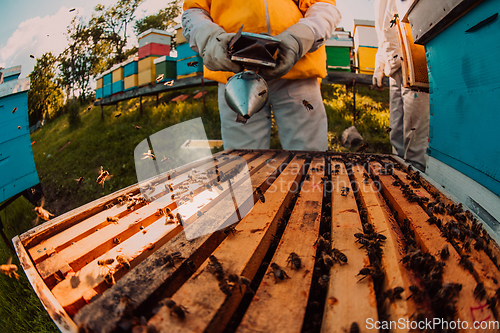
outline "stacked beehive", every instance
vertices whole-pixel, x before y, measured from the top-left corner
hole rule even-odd
[[[124,91],[128,91],[128,90],[136,88],[138,84],[138,62],[139,58],[137,57],[132,57],[126,61],[122,64],[124,69]]]
[[[96,99],[99,99],[103,97],[103,77],[101,76],[97,76],[96,79]]]
[[[178,24],[175,28],[177,37],[177,44],[176,48],[177,52],[177,79],[185,78],[203,74],[203,61],[199,54],[192,50],[189,44],[182,34],[182,26]]]
[[[138,80],[138,86],[146,85],[155,82],[156,73],[154,61],[158,57],[170,54],[170,46],[172,34],[165,31],[154,29],[149,29],[138,36],[139,44]]]
[[[325,43],[326,47],[327,59],[327,71],[344,71],[351,72],[351,50],[353,47],[353,41],[350,32],[342,31],[334,31],[330,39]]]
[[[103,85],[102,89],[103,89],[102,93],[102,97],[107,97],[112,95],[112,75],[111,70],[107,70],[109,71],[105,71],[102,75],[103,81]]]
[[[364,20],[354,20],[354,32],[353,36],[354,40],[355,64],[357,68],[357,73],[366,74],[373,74],[375,69],[375,58],[378,48],[378,40],[374,21]]]
[[[122,65],[123,64],[117,64],[111,68],[112,78],[112,94],[114,94],[122,92],[124,88],[124,71]]]

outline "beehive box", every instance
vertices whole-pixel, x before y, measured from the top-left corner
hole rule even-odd
[[[124,82],[124,91],[128,91],[129,90],[137,87],[138,85],[138,74],[135,74],[125,77]]]
[[[103,97],[102,94],[103,90],[102,88],[98,88],[97,90],[96,88],[96,99],[99,99]]]
[[[124,88],[124,80],[118,80],[120,81],[113,82],[112,85],[112,94],[114,94],[122,92]]]
[[[169,32],[157,29],[149,29],[139,35],[138,36],[139,48],[141,48],[146,45],[153,43],[166,45],[170,45],[171,43],[171,38],[173,34]]]
[[[159,80],[158,82],[166,81],[168,80],[175,79],[177,75],[176,68],[176,63],[177,59],[172,57],[167,56],[163,56],[156,59],[154,61],[156,72],[156,76],[162,75],[163,73],[163,79]]]
[[[138,57],[134,57],[129,59],[123,63],[124,69],[124,77],[127,77],[138,73],[138,62],[139,58]]]
[[[355,66],[358,68],[357,72],[363,74],[373,74],[375,67],[375,58],[378,48],[378,39],[375,27],[375,22],[367,20],[358,20],[354,19],[354,27],[353,40],[354,38]]]
[[[327,61],[327,71],[351,71],[351,50],[354,44],[349,32],[341,31],[334,31],[330,39],[325,42],[326,47]]]
[[[102,97],[107,97],[112,95],[112,84],[106,84],[108,85],[104,85],[102,89]]]
[[[170,45],[166,45],[153,43],[151,43],[139,48],[139,59],[142,59],[146,57],[153,56],[158,56],[169,55],[170,53]]]
[[[369,324],[387,318],[412,322],[435,318],[466,321],[471,326],[475,321],[494,320],[500,305],[486,301],[494,299],[500,277],[497,259],[500,254],[498,247],[474,216],[438,191],[415,171],[387,156],[379,155],[294,152],[270,150],[235,150],[223,152],[179,168],[148,185],[148,198],[157,199],[148,204],[140,200],[140,188],[135,185],[102,198],[57,218],[14,239],[16,250],[33,287],[57,325],[64,332],[105,332],[146,330],[160,332],[368,332]],[[173,214],[181,213],[183,226],[170,222],[158,211],[168,207]],[[188,239],[187,235],[195,224],[205,232],[198,237]],[[117,256],[125,257],[128,263],[117,263]],[[245,183],[252,190],[243,192]]]

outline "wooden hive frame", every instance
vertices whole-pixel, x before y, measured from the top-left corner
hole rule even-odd
[[[499,249],[472,214],[464,211],[422,178],[419,173],[385,155],[234,150],[217,154],[218,169],[224,173],[241,168],[241,160],[246,162],[250,178],[238,175],[211,192],[212,200],[205,200],[210,191],[193,183],[193,197],[182,205],[177,198],[171,201],[163,189],[167,182],[178,188],[185,184],[192,170],[214,162],[211,158],[178,169],[156,183],[152,197],[166,200],[137,205],[133,211],[115,203],[123,194],[138,195],[140,188],[135,185],[68,213],[15,238],[14,243],[22,265],[33,287],[61,332],[112,332],[148,329],[160,332],[333,332],[366,331],[366,320],[414,320],[445,315],[468,322],[497,320],[499,307],[496,301],[500,272],[498,268]],[[164,205],[182,214],[185,221],[185,233],[180,225],[167,224],[156,212]],[[131,268],[115,262],[103,268],[96,261],[127,254]],[[202,223],[205,232],[196,238],[186,239],[186,233],[197,223]],[[104,274],[112,272],[116,283],[111,285],[104,281]],[[450,256],[441,258],[440,253],[447,243]],[[104,222],[109,215],[119,217],[118,223]],[[235,212],[233,197],[244,198]],[[292,251],[300,260],[300,268],[293,260]],[[427,265],[416,265],[424,257]],[[395,332],[409,331],[396,327]],[[215,259],[223,269],[213,264]],[[168,256],[177,253],[175,260]],[[179,308],[172,307],[172,300]]]

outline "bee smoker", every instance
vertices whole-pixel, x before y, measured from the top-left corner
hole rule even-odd
[[[269,67],[276,67],[276,61],[273,56],[276,52],[280,44],[280,40],[274,37],[260,34],[242,32],[243,26],[230,42],[228,48],[231,56],[231,60],[242,65],[245,70],[232,76],[228,81],[225,88],[225,99],[230,108],[237,113],[237,122],[245,123],[254,114],[260,111],[264,107],[268,100],[268,86],[265,80],[261,76],[257,74],[258,69],[264,66]]]

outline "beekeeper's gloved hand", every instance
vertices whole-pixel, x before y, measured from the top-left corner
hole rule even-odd
[[[231,61],[228,52],[228,45],[231,39],[236,34],[232,33],[226,33],[225,30],[213,22],[208,12],[202,9],[189,9],[184,12],[182,17],[183,33],[185,37],[189,42],[192,49],[200,54],[203,59],[203,63],[209,70],[216,71],[230,71],[235,73],[243,71],[242,66]]]
[[[372,82],[374,86],[375,85],[381,88],[383,87],[384,70],[380,67],[377,67],[374,72],[374,74],[372,78]]]
[[[283,77],[294,66],[296,62],[306,54],[311,48],[315,40],[313,31],[309,27],[304,24],[296,23],[277,36],[281,41],[278,51],[276,67],[272,68],[270,67],[262,68],[258,73],[267,80]]]

